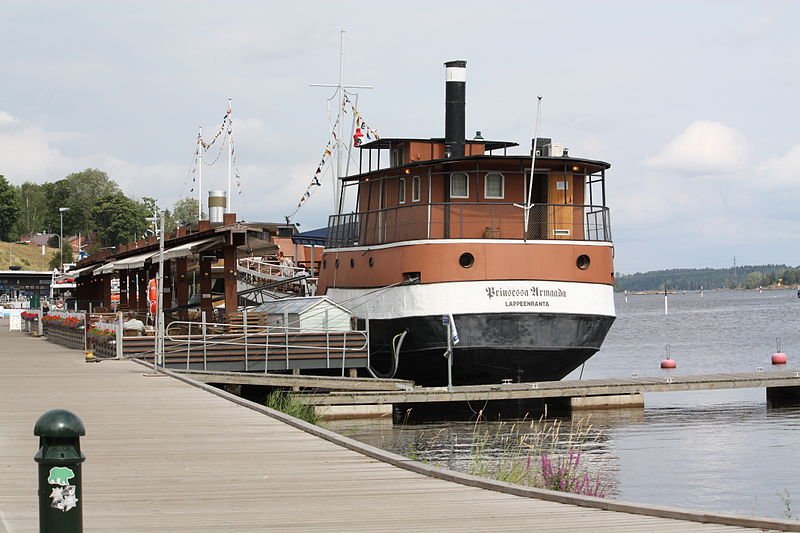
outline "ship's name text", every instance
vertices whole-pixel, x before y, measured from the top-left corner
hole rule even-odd
[[[551,289],[544,289],[537,286],[531,286],[530,288],[508,289],[489,287],[485,289],[487,297],[490,299],[497,297],[514,298],[540,297],[567,298],[567,292],[561,288]]]

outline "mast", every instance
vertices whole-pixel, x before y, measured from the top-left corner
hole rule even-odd
[[[232,212],[232,197],[231,193],[232,171],[233,146],[232,139],[232,111],[231,98],[228,98],[227,118],[228,136],[228,178],[227,201],[227,207],[226,212],[228,213]]]
[[[526,242],[529,227],[530,215],[530,211],[533,206],[532,201],[531,203],[536,159],[541,110],[541,105],[542,97],[540,94],[537,98],[537,114],[532,151],[531,170],[530,179],[525,202],[524,211],[524,219],[525,229],[523,238]]]
[[[343,133],[343,124],[344,112],[346,103],[345,98],[345,89],[372,89],[372,86],[344,85],[344,37],[345,31],[343,28],[340,32],[340,46],[339,79],[338,84],[310,84],[310,86],[317,87],[326,87],[335,88],[339,98],[339,110],[335,133],[336,139],[336,152],[337,164],[335,169],[332,173],[334,212],[339,213],[343,204],[343,197],[340,197],[339,182],[339,178],[344,176],[345,173],[344,166],[346,154]]]
[[[202,134],[202,126],[199,125],[197,143],[197,153],[198,191],[198,221],[202,220],[202,153],[203,149]]]
[[[337,138],[337,171],[333,174],[334,211],[339,214],[341,208],[340,201],[339,180],[338,178],[343,176],[344,170],[344,162],[343,125],[343,120],[345,109],[345,97],[343,81],[344,59],[344,36],[345,30],[340,30],[340,50],[339,73],[339,82],[337,90],[339,94],[339,114]],[[345,191],[341,191],[342,195]]]

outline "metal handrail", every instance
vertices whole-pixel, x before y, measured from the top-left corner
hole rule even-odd
[[[347,214],[333,215],[329,218],[327,248],[336,248],[364,246],[414,240],[433,239],[473,239],[477,238],[515,240],[552,240],[611,241],[610,212],[608,207],[598,205],[578,204],[536,204],[531,207],[527,230],[522,205],[506,202],[448,202],[444,203],[421,203]]]
[[[164,338],[174,343],[165,354],[183,352],[185,344],[186,360],[186,368],[189,369],[193,344],[202,344],[203,360],[203,368],[207,371],[207,350],[209,346],[226,345],[244,347],[248,362],[253,362],[251,355],[257,352],[253,348],[263,349],[266,374],[268,368],[270,348],[284,350],[286,357],[286,369],[290,369],[289,350],[294,349],[319,349],[328,353],[326,367],[330,368],[330,333],[342,334],[342,371],[343,375],[348,352],[364,352],[368,347],[368,336],[366,331],[352,330],[347,331],[321,328],[311,329],[288,326],[239,324],[212,323],[187,321],[175,321],[167,325]],[[317,344],[290,342],[291,335],[300,333],[309,334],[325,334],[327,344],[323,347]],[[348,347],[348,339],[363,339],[363,343]],[[192,326],[201,326],[201,335],[192,335]],[[270,342],[270,335],[275,336],[280,335],[284,342]],[[263,343],[252,340],[256,336],[265,338]],[[208,328],[220,329],[224,332],[208,332]],[[186,329],[189,333],[177,333],[177,329]],[[230,333],[231,329],[244,330],[241,332]]]

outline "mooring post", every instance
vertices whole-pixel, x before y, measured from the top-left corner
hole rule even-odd
[[[34,428],[34,435],[39,437],[39,448],[34,457],[38,467],[38,486],[40,533],[79,533],[83,532],[82,513],[82,480],[81,463],[85,461],[85,456],[80,450],[80,437],[85,435],[85,428],[80,418],[71,412],[63,409],[56,409],[45,412],[37,421]]]

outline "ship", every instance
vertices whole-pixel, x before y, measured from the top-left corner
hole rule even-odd
[[[369,330],[370,366],[373,375],[405,378],[429,386],[560,380],[598,351],[615,318],[613,291],[614,274],[610,214],[606,199],[606,173],[612,165],[603,161],[572,156],[566,146],[538,136],[538,119],[530,154],[509,155],[516,142],[485,140],[479,131],[472,139],[466,140],[466,60],[445,62],[445,138],[380,138],[358,145],[358,173],[340,178],[339,210],[329,218],[325,248],[321,260],[318,292],[351,310],[361,326]],[[346,194],[353,198],[354,208],[344,209]]]

